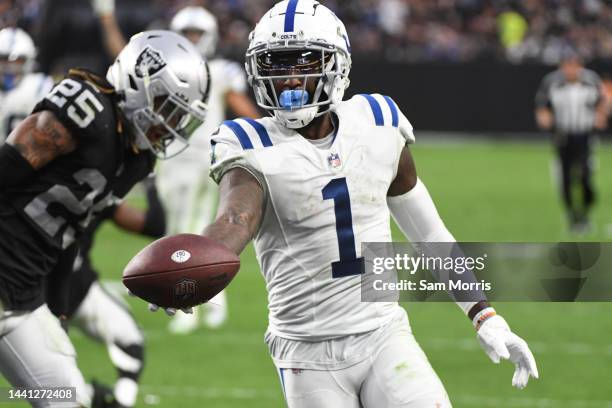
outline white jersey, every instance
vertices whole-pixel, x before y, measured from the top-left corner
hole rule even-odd
[[[269,331],[274,335],[293,340],[321,341],[375,330],[390,321],[398,307],[397,303],[369,303],[361,301],[360,275],[362,271],[361,242],[391,242],[390,213],[386,203],[387,192],[396,175],[401,151],[405,144],[414,142],[412,126],[390,98],[379,95],[359,95],[337,105],[334,109],[338,119],[336,135],[329,149],[319,149],[295,131],[281,126],[272,118],[255,120],[241,119],[226,122],[212,139],[213,149],[211,175],[217,182],[230,168],[243,167],[258,179],[265,191],[266,201],[262,223],[254,241],[258,261],[267,284],[269,313]]]
[[[29,115],[36,104],[47,95],[53,86],[53,82],[52,78],[41,73],[32,73],[24,76],[15,88],[10,91],[5,93],[0,104],[0,142],[1,144],[14,128],[24,119]]]

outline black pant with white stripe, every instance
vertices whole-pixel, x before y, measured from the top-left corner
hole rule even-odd
[[[562,192],[562,196],[572,224],[583,223],[587,221],[589,211],[595,200],[595,194],[592,183],[591,150],[592,135],[588,134],[566,134],[568,135],[557,135],[557,152],[559,157],[561,172]],[[582,199],[578,200],[574,191],[576,184],[580,186]]]

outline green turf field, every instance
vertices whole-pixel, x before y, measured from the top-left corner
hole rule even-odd
[[[612,304],[543,304],[511,303],[497,304],[497,310],[505,317],[516,332],[528,341],[538,362],[541,378],[522,391],[511,388],[512,366],[507,361],[496,367],[481,350],[470,323],[453,304],[406,304],[415,335],[444,383],[455,407],[612,407]],[[147,336],[147,364],[138,406],[158,405],[164,407],[232,407],[267,408],[284,406],[279,382],[263,341],[263,334],[267,324],[266,293],[252,250],[248,249],[242,256],[243,268],[228,289],[230,316],[229,324],[217,331],[201,330],[190,336],[172,336],[165,331],[169,319],[162,313],[149,313],[143,301],[130,299],[130,303]],[[413,148],[419,174],[429,188],[443,218],[459,241],[555,241],[576,239],[567,234],[557,192],[551,180],[552,149],[546,144],[480,143],[470,144],[420,144]],[[124,264],[148,241],[123,235],[110,226],[105,226],[98,236],[94,259],[105,279],[118,281]],[[597,185],[599,192],[599,203],[594,215],[595,232],[580,239],[612,241],[612,146],[601,145],[598,149]],[[71,334],[79,354],[79,364],[86,377],[111,383],[115,376],[104,349],[73,330]]]

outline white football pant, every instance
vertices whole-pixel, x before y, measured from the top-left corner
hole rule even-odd
[[[288,407],[293,408],[445,408],[452,407],[448,396],[440,380],[406,324],[404,328],[393,327],[394,332],[381,346],[376,353],[357,364],[344,369],[331,371],[283,368],[278,370]]]
[[[31,312],[0,311],[0,371],[13,387],[76,387],[76,402],[49,402],[42,400],[31,401],[32,406],[36,408],[49,408],[90,406],[90,400],[83,377],[77,366],[75,350],[61,324],[58,318],[53,315],[45,304]]]

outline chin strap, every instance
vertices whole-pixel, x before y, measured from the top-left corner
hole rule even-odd
[[[311,123],[317,115],[318,107],[313,107],[303,108],[296,110],[291,111],[279,110],[275,110],[274,113],[275,118],[281,122],[285,127],[292,129],[299,129],[304,127]]]

